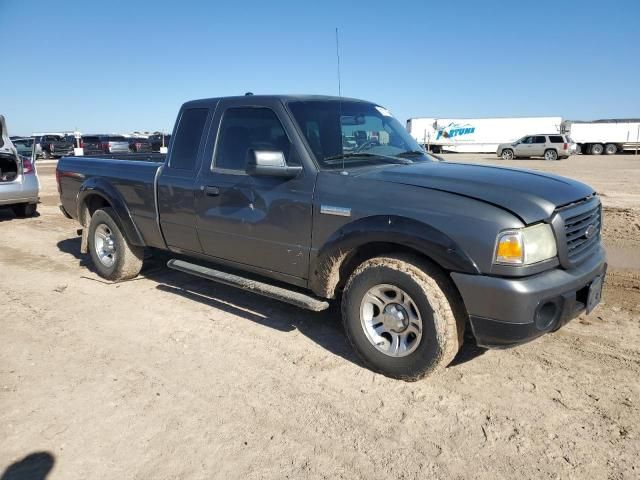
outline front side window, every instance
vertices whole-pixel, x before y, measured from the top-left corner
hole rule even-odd
[[[383,163],[410,163],[430,160],[415,140],[399,122],[384,108],[371,103],[333,100],[314,100],[310,101],[289,101],[288,106],[303,134],[321,169],[335,169],[365,166]]]
[[[178,127],[169,165],[172,168],[187,170],[194,170],[197,159],[197,156],[205,125],[208,113],[208,109],[204,108],[194,108],[184,110]]]
[[[288,164],[292,165],[291,143],[274,111],[268,108],[259,107],[242,107],[225,110],[220,127],[214,162],[214,167],[218,169],[237,171],[245,171],[248,157],[251,151],[255,150],[274,151],[282,152]]]

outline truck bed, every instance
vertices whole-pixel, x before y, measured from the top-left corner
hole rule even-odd
[[[158,244],[162,245],[161,235],[157,222],[154,188],[154,181],[157,171],[162,165],[155,154],[132,154],[128,155],[115,155],[83,157],[63,157],[58,163],[58,168],[61,204],[65,211],[76,220],[80,216],[77,210],[78,194],[82,184],[92,185],[91,178],[96,183],[108,184],[110,188],[115,189],[114,195],[118,196],[129,209],[132,221],[142,237],[146,245],[153,246]]]

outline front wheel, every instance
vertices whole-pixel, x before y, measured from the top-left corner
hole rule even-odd
[[[558,159],[558,155],[556,151],[557,150],[555,150],[550,149],[545,151],[544,156],[545,160],[552,161],[554,161]]]
[[[451,362],[459,349],[463,333],[462,304],[450,281],[438,267],[415,257],[398,255],[373,258],[362,263],[350,277],[344,290],[342,300],[342,314],[345,331],[352,345],[359,356],[370,368],[387,376],[413,381],[444,367]]]
[[[95,211],[91,218],[88,235],[88,243],[90,255],[93,263],[99,275],[107,280],[120,281],[135,278],[139,273],[142,267],[144,251],[142,247],[131,245],[127,242],[115,220],[116,215],[113,209],[106,207]]]
[[[514,158],[514,154],[513,150],[509,149],[504,149],[500,157],[504,160],[511,160]]]

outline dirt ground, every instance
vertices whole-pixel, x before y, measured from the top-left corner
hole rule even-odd
[[[317,314],[165,269],[163,255],[150,258],[138,280],[111,285],[90,271],[88,258],[80,254],[76,223],[65,219],[58,210],[53,165],[39,166],[43,197],[39,217],[22,220],[0,210],[0,472],[9,467],[7,478],[40,478],[33,472],[51,470],[48,479],[98,479],[303,478],[332,479],[521,478],[632,479],[640,475],[640,156],[575,157],[559,162],[536,160],[503,162],[490,155],[452,155],[450,159],[541,169],[587,181],[602,193],[605,208],[604,235],[611,264],[602,303],[590,316],[581,316],[556,333],[515,349],[484,351],[467,344],[451,366],[436,376],[414,383],[392,380],[361,367],[346,343],[336,310]]]

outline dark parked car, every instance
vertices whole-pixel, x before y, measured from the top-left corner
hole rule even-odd
[[[44,159],[52,158],[58,158],[65,156],[73,155],[74,144],[60,135],[53,135],[42,135],[34,138],[36,141],[40,148],[36,149]]]
[[[164,165],[149,161],[63,158],[56,167],[62,211],[83,225],[81,249],[89,252],[97,273],[112,281],[134,278],[141,270],[145,247],[167,250],[181,257],[168,261],[171,268],[314,310],[326,309],[333,298],[340,302],[345,331],[356,352],[369,367],[395,378],[415,379],[447,365],[454,358],[466,333],[484,347],[510,347],[556,330],[585,310],[588,314],[599,302],[607,265],[601,241],[601,202],[593,188],[573,180],[539,172],[437,161],[428,155],[384,107],[360,100],[309,96],[247,96],[191,101],[182,106]],[[359,139],[345,151],[346,137]]]
[[[152,145],[147,138],[133,137],[128,138],[130,151],[136,153],[145,153],[152,152]]]
[[[81,139],[81,147],[83,148],[85,156],[90,155],[95,155],[104,153],[103,146],[103,136],[97,135],[83,135]]]
[[[171,135],[164,135],[157,134],[151,135],[148,139],[151,145],[152,151],[159,152],[162,146],[167,147],[169,146]]]

